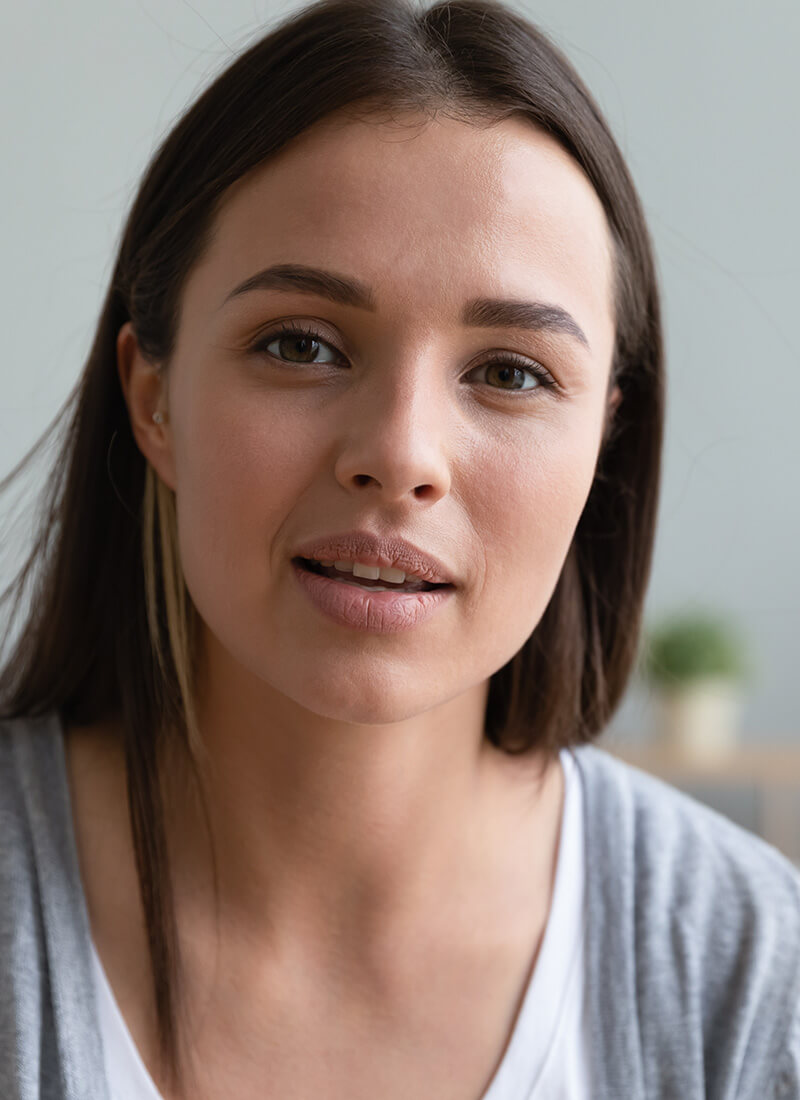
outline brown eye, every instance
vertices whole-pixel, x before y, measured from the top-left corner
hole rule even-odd
[[[555,388],[557,384],[554,378],[541,364],[511,356],[507,356],[490,360],[475,370],[484,370],[491,381],[499,383],[499,387],[491,386],[511,393],[515,392],[530,393],[542,389]],[[528,387],[523,389],[523,377],[526,373],[536,379],[537,385]]]
[[[258,340],[251,351],[265,353],[280,361],[326,365],[325,361],[316,360],[321,348],[328,348],[333,351],[330,345],[321,339],[319,333],[312,329],[293,323],[274,330]],[[271,345],[275,345],[277,350],[270,350]]]

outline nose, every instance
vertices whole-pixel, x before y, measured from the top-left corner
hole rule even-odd
[[[448,405],[452,405],[452,394],[447,393],[441,374],[430,361],[430,356],[420,356],[415,364],[386,363],[382,369],[375,369],[361,387],[352,391],[352,404],[346,415],[346,424],[336,465],[336,477],[346,489],[377,492],[386,502],[398,502],[410,496],[433,505],[450,490],[452,442],[455,433]]]

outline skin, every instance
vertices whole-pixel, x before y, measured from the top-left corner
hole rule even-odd
[[[391,1036],[434,1027],[441,1043],[436,1066],[426,1065],[426,1094],[445,1096],[485,1086],[499,1059],[542,940],[552,895],[563,801],[561,763],[508,757],[487,743],[482,731],[490,677],[522,647],[547,607],[592,483],[605,416],[614,335],[609,234],[602,206],[579,166],[547,135],[518,118],[483,128],[441,117],[390,123],[328,117],[229,190],[212,242],[185,285],[174,357],[165,372],[142,356],[129,323],[118,334],[119,373],[137,443],[160,477],[177,495],[180,550],[188,589],[204,623],[200,725],[212,765],[207,794],[220,874],[219,925],[214,925],[207,836],[175,766],[168,808],[168,833],[192,990],[211,1011],[203,1023],[208,1063],[243,1064],[236,1095],[263,1095],[264,1063],[277,1075],[276,1048],[308,1052],[308,1032]],[[323,618],[296,583],[290,561],[299,542],[360,525],[399,532],[445,561],[460,587],[428,623],[394,636],[356,632]],[[222,304],[236,284],[277,262],[311,264],[363,280],[372,287],[379,308],[374,313],[295,290],[258,290]],[[588,337],[588,349],[568,334],[462,326],[461,305],[475,295],[540,300],[567,308]],[[97,937],[137,1020],[135,981],[121,961],[118,926],[89,853],[83,863]],[[314,326],[321,340],[316,365],[288,341],[269,344],[285,365],[249,348],[284,319]],[[544,365],[560,386],[547,391],[529,374],[511,381],[481,367],[501,351]],[[412,1095],[397,1065],[390,1081],[369,1078],[364,1095]],[[463,1016],[457,1043],[447,1038],[449,1006],[481,1003]],[[131,859],[128,841],[93,860],[97,868]],[[334,1096],[335,1058],[309,1086]],[[282,1042],[264,1048],[265,1019]],[[407,1061],[423,1067],[420,1047]],[[442,1090],[429,1092],[436,1071]]]

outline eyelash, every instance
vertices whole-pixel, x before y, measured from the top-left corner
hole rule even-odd
[[[509,367],[530,373],[537,379],[539,385],[529,390],[507,390],[497,389],[499,393],[517,394],[527,396],[549,389],[558,390],[558,384],[549,372],[540,365],[517,356],[513,353],[506,354],[493,358],[473,369],[481,369],[496,365]],[[312,338],[317,342],[340,354],[329,342],[323,339],[321,333],[298,322],[285,323],[257,340],[249,350],[254,353],[264,353],[284,366],[299,365],[303,364],[291,364],[267,351],[267,346],[279,338],[286,336],[304,336]],[[332,364],[321,364],[307,363],[308,366],[320,365],[327,366]]]

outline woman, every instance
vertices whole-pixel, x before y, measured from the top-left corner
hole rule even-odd
[[[629,173],[599,111],[569,63],[531,23],[492,0],[458,0],[420,10],[400,0],[323,0],[292,15],[238,58],[197,100],[155,153],[124,228],[113,276],[42,513],[42,529],[16,590],[40,567],[27,618],[2,674],[0,951],[9,989],[0,1021],[0,1093],[19,1098],[362,1097],[471,1099],[800,1096],[800,875],[778,852],[717,814],[592,746],[622,698],[635,659],[655,529],[663,419],[662,328],[650,241]]]

